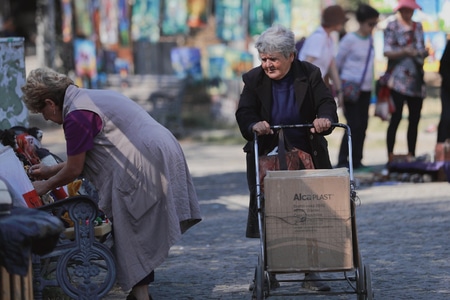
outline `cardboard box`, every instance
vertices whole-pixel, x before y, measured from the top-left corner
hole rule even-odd
[[[264,216],[266,240],[266,254],[268,272],[337,271],[353,269],[352,224],[351,217],[350,182],[348,170],[344,168],[325,170],[275,171],[268,172],[264,180],[265,188],[265,212]]]

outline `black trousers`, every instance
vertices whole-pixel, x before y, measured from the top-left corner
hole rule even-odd
[[[367,91],[360,92],[359,100],[355,103],[344,102],[344,115],[351,131],[352,139],[352,156],[353,166],[356,168],[360,167],[363,156],[363,149],[368,123],[369,113],[368,113],[371,97],[371,92]],[[342,167],[344,166],[348,166],[348,157],[349,153],[348,144],[348,138],[347,134],[344,134],[340,147],[338,159],[338,166]]]
[[[439,125],[438,124],[437,141],[439,143],[444,142],[445,140],[450,138],[450,89],[449,87],[443,88],[445,87],[441,87],[441,101],[442,107]]]
[[[400,122],[402,118],[402,114],[404,103],[406,102],[408,109],[409,113],[408,117],[407,138],[408,153],[415,156],[416,145],[418,132],[418,126],[420,119],[421,115],[421,111],[423,103],[423,98],[419,97],[413,97],[402,94],[391,89],[391,94],[393,101],[395,105],[395,111],[392,115],[388,126],[386,142],[387,142],[387,150],[388,154],[393,153],[396,137],[397,130]]]

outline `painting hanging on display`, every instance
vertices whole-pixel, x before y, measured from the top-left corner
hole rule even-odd
[[[75,13],[75,27],[76,35],[79,36],[88,37],[92,36],[93,32],[92,13],[93,9],[92,4],[90,0],[78,0],[73,2]]]
[[[248,27],[248,31],[251,36],[259,35],[261,33],[272,25],[272,0],[260,0],[256,1],[249,1],[249,7],[248,20],[249,18]]]
[[[176,74],[180,78],[189,78],[195,80],[201,80],[203,75],[201,65],[201,52],[199,48],[191,47],[178,47],[171,50],[171,58],[172,66]]]
[[[130,40],[130,22],[129,18],[130,14],[130,7],[127,0],[118,0],[118,21],[119,41],[119,45],[127,47],[131,45]]]
[[[187,9],[186,0],[165,0],[164,3],[162,26],[162,35],[169,35],[186,34],[188,31],[187,21],[188,13]]]
[[[64,43],[67,43],[71,41],[73,36],[73,29],[72,25],[73,17],[73,13],[72,9],[71,2],[70,0],[61,0],[62,20],[62,38]]]
[[[292,19],[291,12],[291,0],[273,0],[273,23],[275,23],[280,24],[288,28],[291,28],[291,23]]]
[[[188,20],[187,22],[189,27],[193,28],[197,28],[206,26],[207,24],[207,20],[208,16],[207,12],[208,6],[207,7],[208,1],[209,0],[187,0],[188,10]]]
[[[102,45],[109,46],[118,44],[118,40],[119,36],[118,31],[118,5],[117,0],[100,0],[99,13],[99,20],[100,18],[99,27],[99,33],[100,41]]]
[[[246,36],[246,32],[244,24],[243,15],[242,0],[216,0],[215,4],[216,6],[216,36],[224,41],[230,41],[243,40]]]
[[[135,0],[132,10],[132,18],[131,16],[132,24],[132,37],[133,41],[143,41],[158,42],[160,38],[160,29],[159,25],[160,13],[160,0]]]
[[[97,70],[96,55],[95,44],[91,40],[83,39],[75,39],[74,42],[75,71],[78,78],[79,78],[81,86],[87,87],[91,87],[96,81],[97,77]]]

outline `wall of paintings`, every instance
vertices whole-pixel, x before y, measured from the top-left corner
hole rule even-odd
[[[79,84],[88,80],[93,85],[109,73],[156,74],[175,74],[179,76],[191,76],[195,78],[222,77],[226,79],[236,78],[253,66],[252,49],[252,39],[274,23],[280,23],[291,28],[299,38],[310,33],[319,25],[321,5],[332,5],[335,1],[296,0],[134,0],[131,6],[127,0],[60,0],[62,41],[67,45],[73,45],[74,72],[81,78]],[[211,44],[204,40],[202,46],[182,44],[187,38],[213,24],[215,39]],[[172,63],[162,63],[168,60]]]

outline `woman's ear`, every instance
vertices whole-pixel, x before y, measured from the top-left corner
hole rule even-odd
[[[51,109],[52,108],[56,107],[56,105],[54,101],[50,99],[46,98],[48,99],[46,99],[43,101],[47,104],[45,105],[50,105]]]

